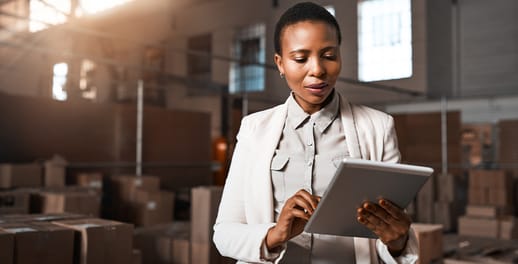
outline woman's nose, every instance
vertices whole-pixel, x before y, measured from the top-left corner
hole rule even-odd
[[[310,75],[312,76],[319,77],[325,74],[325,68],[322,61],[319,59],[313,59],[312,61],[311,59],[310,71]]]

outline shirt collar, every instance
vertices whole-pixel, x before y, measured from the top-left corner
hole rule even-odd
[[[294,129],[301,127],[304,122],[309,119],[314,121],[317,129],[322,133],[326,130],[329,125],[334,121],[338,114],[339,106],[339,97],[337,93],[333,90],[332,98],[331,102],[317,112],[312,115],[310,115],[303,110],[295,100],[293,91],[288,99],[288,115],[287,120],[290,126]]]

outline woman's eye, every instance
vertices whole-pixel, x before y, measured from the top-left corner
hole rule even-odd
[[[336,55],[332,54],[326,54],[325,53],[324,58],[331,60],[335,60],[336,59]]]
[[[307,61],[307,59],[303,57],[296,57],[298,58],[294,58],[294,61],[298,63],[303,63]]]

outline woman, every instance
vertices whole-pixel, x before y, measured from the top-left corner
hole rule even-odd
[[[387,263],[414,263],[417,258],[416,240],[410,231],[410,219],[403,210],[386,200],[365,203],[356,211],[358,221],[373,231],[380,239],[374,240],[303,233],[304,226],[313,213],[335,170],[337,162],[347,157],[393,162],[398,162],[400,157],[392,117],[381,112],[362,106],[351,105],[334,87],[341,68],[340,46],[341,34],[335,18],[322,7],[312,3],[299,3],[286,11],[277,23],[274,37],[276,54],[274,59],[281,77],[285,79],[292,92],[285,104],[243,118],[214,229],[214,241],[221,254],[237,259],[242,263],[376,263],[380,261]]]

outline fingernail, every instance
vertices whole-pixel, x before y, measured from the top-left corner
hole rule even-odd
[[[384,206],[388,204],[387,203],[384,199],[380,199],[379,203],[381,203],[379,204]]]

